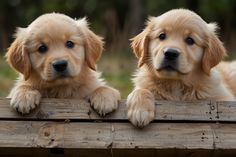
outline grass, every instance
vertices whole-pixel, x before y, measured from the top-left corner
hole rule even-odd
[[[6,97],[12,87],[17,76],[16,72],[13,71],[7,63],[6,63],[4,58],[2,57],[0,57],[0,97]]]
[[[135,61],[134,56],[115,54],[105,54],[104,52],[104,54],[98,63],[98,71],[102,71],[102,75],[109,85],[116,88],[116,89],[121,90],[120,91],[124,100],[131,91],[133,87],[132,83],[130,79],[133,72],[135,68]],[[17,77],[17,75],[15,71],[13,71],[2,56],[0,56],[0,97],[6,97],[12,87],[13,87],[14,81]],[[130,51],[129,54],[131,54]]]
[[[121,92],[122,98],[126,98],[127,96],[131,91],[133,87],[133,85],[131,81],[131,76],[135,68],[135,62],[134,57],[127,56],[121,55],[116,55],[112,56],[111,54],[103,57],[102,58],[99,62],[98,65],[98,70],[103,72],[103,76],[108,83],[108,84],[117,89]]]

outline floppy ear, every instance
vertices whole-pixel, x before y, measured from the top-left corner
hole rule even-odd
[[[209,74],[212,67],[213,68],[215,66],[222,60],[226,53],[226,51],[223,45],[223,44],[218,38],[215,32],[217,28],[217,25],[213,23],[207,24],[210,31],[210,34],[208,36],[206,48],[203,56],[202,63],[202,67],[205,73]]]
[[[96,70],[96,62],[100,57],[102,53],[103,49],[103,43],[102,38],[97,35],[91,31],[88,27],[87,21],[86,18],[84,18],[77,21],[78,22],[78,26],[82,28],[83,33],[85,41],[85,59],[87,63],[87,64],[92,70]]]
[[[132,40],[131,46],[133,50],[134,53],[139,60],[138,63],[138,67],[140,67],[146,62],[148,51],[148,47],[149,39],[147,30],[145,30],[139,34],[130,40]]]
[[[30,74],[31,66],[30,60],[25,48],[24,43],[25,30],[23,28],[19,28],[17,31],[16,35],[16,39],[15,40],[11,45],[8,50],[6,54],[6,59],[8,63],[13,68],[17,71],[24,75],[25,80],[27,80],[28,79]]]

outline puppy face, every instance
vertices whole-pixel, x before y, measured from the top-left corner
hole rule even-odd
[[[191,73],[196,69],[200,69],[209,74],[211,68],[218,64],[224,55],[225,51],[224,47],[215,34],[216,24],[208,24],[202,20],[199,16],[192,12],[188,10],[182,9],[175,9],[177,10],[172,10],[158,17],[154,17],[150,18],[144,31],[134,38],[132,43],[132,47],[136,55],[139,59],[139,66],[146,64],[155,72],[158,77],[167,78],[181,78],[181,77]]]
[[[65,82],[79,75],[83,66],[87,66],[94,70],[95,70],[96,66],[96,60],[100,57],[102,50],[102,43],[101,38],[96,35],[88,29],[86,19],[83,19],[76,21],[72,19],[67,16],[60,14],[52,13],[54,14],[46,14],[39,17],[26,28],[18,29],[15,40],[9,49],[7,53],[7,60],[10,64],[14,68],[18,71],[24,75],[25,79],[29,78],[31,74],[37,74],[42,80],[47,81],[56,81]]]

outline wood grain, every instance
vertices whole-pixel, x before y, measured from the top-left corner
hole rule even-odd
[[[205,149],[209,150],[222,149],[236,149],[236,124],[193,123],[153,123],[143,129],[136,129],[131,124],[125,123],[82,123],[74,122],[70,123],[58,122],[21,121],[0,121],[0,148],[16,148],[67,148],[74,149],[78,148],[83,149],[193,149]]]
[[[40,104],[38,108],[28,115],[21,115],[12,110],[9,106],[9,99],[5,99],[1,98],[0,101],[0,119],[4,119],[37,120],[74,120],[98,120],[111,121],[116,120],[127,121],[126,112],[126,105],[124,101],[120,102],[118,110],[110,114],[105,117],[101,117],[95,112],[91,108],[89,103],[83,100],[59,99],[43,99]],[[228,121],[232,122],[236,121],[236,102],[215,102],[210,100],[208,101],[193,101],[195,102],[187,101],[183,102],[161,101],[156,101],[156,114],[155,121],[166,121],[170,120],[179,121]]]
[[[83,100],[55,99],[42,99],[40,106],[29,115],[21,115],[9,108],[9,99],[0,99],[0,156],[22,157],[39,156],[49,157],[60,156],[71,157],[78,156],[82,157],[95,156],[129,157],[130,156],[163,156],[170,157],[174,156],[189,157],[203,157],[214,156],[219,157],[223,156],[232,157],[236,156],[236,102],[195,101],[176,102],[168,101],[156,101],[156,116],[154,121],[149,125],[143,129],[138,129],[131,125],[127,119],[125,101],[120,102],[119,109],[115,112],[104,117],[100,117],[97,113],[92,110],[89,103]]]

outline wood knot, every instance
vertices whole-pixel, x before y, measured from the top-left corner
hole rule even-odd
[[[44,134],[44,136],[48,137],[49,135],[50,137],[50,132],[49,131],[45,131]]]
[[[210,108],[212,109],[210,110],[215,110],[215,106],[213,105],[212,104]]]

